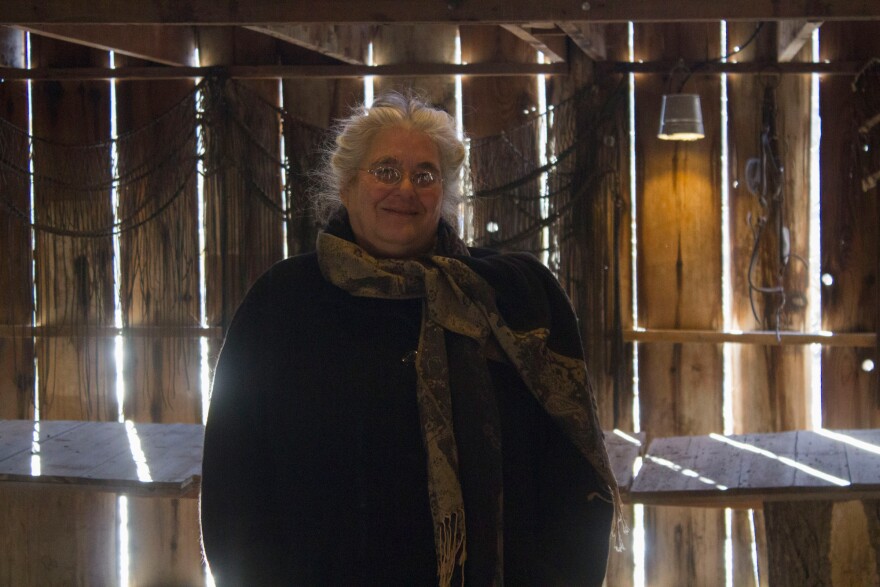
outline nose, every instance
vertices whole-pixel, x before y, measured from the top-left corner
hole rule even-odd
[[[398,185],[398,189],[403,192],[414,194],[416,190],[415,186],[412,182],[410,175],[404,173]]]

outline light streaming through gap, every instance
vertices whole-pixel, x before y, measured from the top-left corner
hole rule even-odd
[[[544,74],[539,74],[535,77],[537,82],[538,116],[538,160],[539,166],[544,167],[547,163],[548,132],[547,121],[546,79]],[[540,202],[540,216],[543,223],[549,216],[548,172],[542,172],[539,178]],[[550,228],[545,224],[541,230],[541,260],[544,265],[554,269],[550,264]],[[537,51],[537,63],[542,64],[544,60],[544,53]]]
[[[364,77],[364,103],[367,108],[371,107],[374,100],[374,76],[369,75]],[[367,66],[373,66],[373,43],[369,42],[367,49]]]
[[[120,587],[129,586],[130,576],[130,546],[128,501],[126,495],[120,495],[117,500],[118,552],[118,570]],[[110,192],[111,205],[114,225],[118,226],[119,220],[118,160],[117,138],[118,138],[116,80],[110,79],[110,132],[111,136],[110,157],[110,170],[113,181]],[[115,393],[117,401],[117,421],[121,423],[124,419],[125,390],[123,369],[124,351],[124,343],[121,335],[117,334],[114,338],[115,382]],[[114,327],[118,329],[122,327],[121,289],[120,236],[115,231],[112,237],[113,263]],[[115,69],[115,52],[109,51],[109,69]]]
[[[204,162],[205,142],[204,129],[200,121],[196,128],[196,144],[197,164],[196,183],[199,276],[199,326],[204,329],[208,329],[206,297],[207,293],[206,258],[206,214],[204,177],[205,173]],[[202,424],[206,423],[208,415],[210,399],[211,375],[209,363],[209,339],[202,335],[199,339],[200,349],[200,380],[202,411]],[[202,104],[203,94],[198,90],[195,97],[196,119],[202,121],[204,114]],[[214,587],[215,582],[209,567],[205,562],[204,567],[204,575],[207,587]],[[199,50],[196,46],[193,56],[193,63],[197,66],[201,66]],[[201,79],[196,79],[195,84],[201,83]]]
[[[457,138],[464,143],[465,151],[465,160],[460,172],[460,184],[462,188],[462,198],[458,212],[458,232],[462,239],[469,245],[473,245],[473,211],[471,183],[469,179],[470,141],[465,135],[463,117],[463,97],[462,74],[455,74],[455,118]],[[454,60],[455,64],[462,64],[462,53],[460,29],[456,28]]]
[[[39,390],[40,389],[38,352],[34,352],[33,364],[34,382],[33,390],[34,420],[34,425],[30,467],[32,476],[41,476],[40,436],[40,423],[41,418]],[[29,219],[32,227],[36,221],[35,213],[34,158],[33,131],[33,82],[29,78],[26,83],[27,101],[28,138],[29,202],[30,212]],[[30,228],[31,249],[34,253],[31,258],[32,302],[31,323],[33,327],[37,326],[38,305],[37,286],[36,254],[36,229]],[[25,51],[26,69],[32,69],[30,32],[24,32]]]
[[[636,162],[635,142],[636,138],[635,111],[635,75],[631,72],[628,76],[628,101],[629,169],[631,272],[632,323],[634,329],[638,329],[638,295],[637,252],[638,248]],[[645,587],[646,581],[645,562],[646,558],[644,514],[644,505],[633,504],[633,581],[634,587]],[[632,387],[633,400],[632,409],[633,432],[640,433],[639,360],[639,346],[637,342],[633,342],[632,376],[633,380]],[[628,58],[630,62],[635,62],[634,41],[634,22],[628,22]]]
[[[733,328],[732,319],[732,298],[730,214],[729,125],[728,74],[722,73],[720,79],[720,92],[721,176],[721,207],[720,214],[721,236],[721,285],[723,330],[727,332]],[[732,434],[734,430],[733,393],[733,350],[728,342],[722,345],[722,423],[724,434]],[[729,508],[725,508],[725,536],[724,543],[725,581],[726,587],[733,587],[733,511]],[[727,21],[720,21],[720,53],[723,62],[727,62]]]
[[[196,129],[196,182],[199,282],[199,326],[203,329],[208,329],[207,310],[206,244],[206,211],[204,178],[205,174],[204,162],[205,142],[205,131],[201,122],[204,116],[203,105],[203,95],[201,90],[197,90],[195,97],[196,118],[198,122]],[[206,423],[209,409],[210,395],[209,341],[206,336],[200,336],[199,340],[200,350],[200,362],[201,414],[202,424]],[[193,58],[193,62],[200,67],[199,48],[195,48]],[[195,84],[201,83],[201,79],[196,79]]]
[[[279,114],[279,158],[282,163],[280,167],[280,183],[282,208],[288,211],[288,215],[282,218],[282,254],[283,258],[289,257],[288,230],[289,215],[291,208],[287,188],[287,160],[283,118]],[[284,112],[284,86],[283,79],[279,78],[277,90],[280,110]]]
[[[810,138],[809,237],[809,292],[808,315],[809,327],[812,332],[822,332],[821,303],[821,286],[820,282],[821,268],[821,207],[820,156],[821,124],[819,94],[820,76],[814,72],[811,76]],[[810,417],[807,425],[807,429],[817,429],[823,426],[822,409],[822,347],[818,344],[810,344],[811,356]],[[819,27],[812,32],[812,62],[819,62],[820,41]]]

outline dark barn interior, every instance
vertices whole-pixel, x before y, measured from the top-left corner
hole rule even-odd
[[[576,307],[602,422],[626,506],[624,548],[610,553],[607,586],[871,586],[880,584],[880,285],[880,3],[870,0],[700,2],[517,0],[271,2],[4,0],[0,10],[0,529],[0,585],[210,585],[199,546],[198,501],[201,436],[213,364],[233,312],[254,280],[277,260],[313,249],[317,227],[308,194],[327,129],[353,106],[389,89],[414,89],[456,117],[469,146],[467,191],[459,231],[469,244],[533,252],[555,273]],[[663,100],[678,95],[698,95],[704,136],[697,141],[658,138]]]

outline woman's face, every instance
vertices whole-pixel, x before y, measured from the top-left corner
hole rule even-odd
[[[388,127],[377,134],[353,181],[343,190],[341,197],[349,216],[351,225],[358,244],[373,256],[388,258],[413,257],[427,252],[433,247],[440,218],[443,193],[440,177],[440,160],[438,147],[426,133],[402,127]],[[386,184],[368,171],[381,168],[396,168],[400,173],[400,181],[394,184]],[[413,185],[412,178],[423,172],[430,172],[436,180],[433,184],[421,187]]]

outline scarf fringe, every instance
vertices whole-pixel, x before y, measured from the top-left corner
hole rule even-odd
[[[457,566],[462,568],[462,586],[464,582],[463,566],[467,557],[466,552],[466,542],[464,510],[461,509],[448,515],[442,522],[439,528],[439,533],[437,544],[438,582],[440,587],[449,587]]]
[[[622,507],[622,501],[617,486],[608,485],[608,489],[611,497],[606,497],[604,494],[597,492],[589,494],[587,498],[589,500],[596,498],[611,504],[613,507],[613,514],[611,530],[611,544],[616,552],[622,552],[626,550],[623,535],[629,534],[630,529],[623,514]]]

